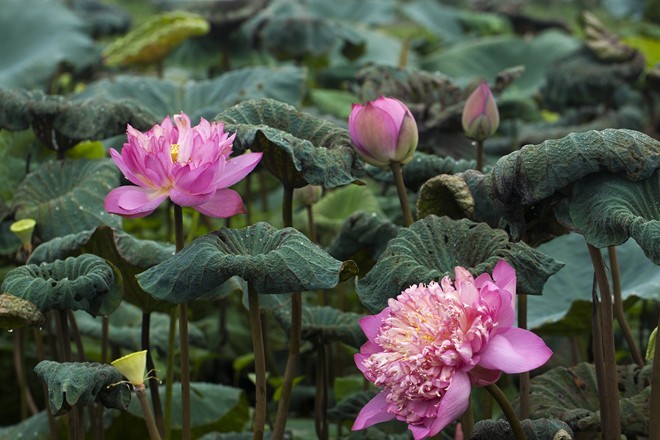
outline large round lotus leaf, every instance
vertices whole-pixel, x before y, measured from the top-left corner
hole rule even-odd
[[[104,200],[109,191],[119,184],[117,169],[112,160],[79,160],[75,161],[55,161],[44,164],[27,176],[16,191],[13,202],[16,219],[31,218],[36,219],[38,234],[44,242],[56,237],[87,230],[103,224],[116,227],[121,226],[121,217],[107,213],[104,208]]]
[[[564,265],[521,242],[511,243],[505,231],[498,229],[493,229],[484,223],[475,223],[466,219],[454,220],[447,217],[437,217],[432,215],[416,222],[408,228],[401,229],[395,238],[390,240],[386,249],[370,272],[357,283],[357,293],[362,303],[373,313],[378,313],[386,307],[388,299],[397,297],[402,291],[414,284],[427,283],[434,280],[439,282],[446,275],[453,276],[455,266],[461,266],[470,271],[475,277],[485,272],[490,273],[501,258],[505,260],[516,270],[518,293],[539,295],[547,279],[558,271]]]
[[[105,364],[83,362],[77,363],[60,363],[52,361],[41,361],[34,369],[35,373],[47,384],[50,409],[54,415],[61,415],[67,413],[76,404],[83,406],[97,401],[107,408],[112,408],[124,410],[128,407],[131,396],[130,390],[125,384],[113,385],[123,381],[123,375],[112,366]]]
[[[110,44],[103,51],[104,62],[109,66],[156,63],[161,60],[172,50],[186,39],[208,33],[210,29],[209,23],[202,16],[182,11],[172,11],[151,17],[139,26]]]
[[[105,100],[114,100],[131,103],[134,108],[144,108],[157,116],[155,122],[160,122],[164,117],[184,111],[188,114],[193,122],[197,123],[201,116],[209,120],[219,112],[244,100],[267,97],[295,105],[301,104],[305,85],[305,69],[291,66],[283,67],[252,67],[230,71],[214,79],[199,81],[188,81],[183,84],[169,80],[147,77],[121,76],[108,80],[101,80],[88,86],[86,90],[76,96],[76,99]]]
[[[138,281],[141,287],[156,298],[176,303],[183,303],[203,296],[208,300],[208,293],[216,289],[231,277],[237,275],[244,279],[260,294],[287,293],[332,288],[339,282],[355,274],[357,269],[352,261],[342,262],[331,257],[294,228],[276,229],[266,223],[261,222],[243,229],[222,229],[200,237],[170,259],[138,275]]]
[[[41,327],[45,324],[46,318],[44,314],[31,302],[22,298],[3,292],[0,296],[0,328],[7,330],[11,330],[25,326]]]
[[[533,296],[528,299],[528,327],[544,334],[571,335],[591,332],[591,321],[584,318],[591,315],[592,308],[592,298],[593,268],[584,237],[577,233],[571,233],[555,239],[538,247],[538,250],[565,264],[563,268],[546,283],[541,296]],[[646,256],[634,240],[630,240],[616,248],[619,262],[623,298],[627,304],[639,299],[656,300],[660,297],[660,271]],[[607,262],[607,256],[604,251],[604,256]]]
[[[142,290],[134,276],[139,273],[173,256],[175,252],[174,245],[154,241],[137,239],[122,230],[105,226],[100,226],[95,229],[55,238],[37,247],[30,257],[29,263],[37,264],[79,255],[83,253],[89,253],[97,255],[112,263],[121,272],[124,283],[124,299],[136,305],[145,312],[170,310],[171,304],[154,298]]]
[[[286,186],[296,188],[309,184],[322,186],[329,188],[348,184],[358,179],[353,174],[361,169],[362,163],[353,148],[348,131],[314,115],[301,112],[292,106],[270,99],[260,99],[247,101],[232,107],[217,115],[214,119],[225,122],[225,130],[238,133],[234,143],[235,150],[242,152],[247,149],[265,152],[260,164],[265,167]]]
[[[3,0],[0,18],[0,52],[2,56],[2,67],[0,67],[0,87],[34,89],[46,89],[60,65],[64,62],[78,70],[96,63],[99,55],[94,42],[88,34],[85,23],[77,17],[64,3],[45,0]]]
[[[334,341],[340,341],[353,347],[358,348],[365,343],[367,339],[358,322],[358,320],[364,316],[359,314],[350,312],[346,312],[327,306],[304,306],[302,312],[302,338],[316,344],[327,344]],[[290,307],[280,307],[275,310],[275,317],[287,332],[290,332],[291,322],[291,312]]]
[[[7,439],[26,439],[45,440],[49,438],[50,434],[50,430],[48,422],[48,416],[46,410],[44,410],[14,425],[0,427],[0,438]]]
[[[197,382],[191,382],[191,415],[192,437],[197,438],[210,430],[236,431],[241,430],[245,423],[249,422],[249,405],[245,393],[242,389],[218,384]],[[181,430],[181,387],[179,383],[175,383],[172,389],[172,418],[171,425],[174,430]],[[137,417],[144,418],[139,402],[134,399],[128,407],[128,412]],[[161,396],[165,395],[165,385],[160,387]]]
[[[635,239],[648,258],[656,264],[660,266],[660,205],[658,201],[660,197],[660,171],[656,171],[651,177],[642,181],[632,182],[621,177],[602,174],[590,176],[577,182],[573,188],[569,211],[573,223],[591,245],[598,247],[603,247],[621,244],[631,237]]]
[[[567,424],[559,420],[547,419],[542,418],[533,420],[528,419],[520,421],[526,439],[531,440],[573,440],[573,431]],[[478,421],[473,428],[470,440],[509,440],[512,434],[512,430],[508,421],[503,419],[497,420],[487,419]]]
[[[19,267],[10,271],[6,276],[2,285],[2,291],[25,299],[35,304],[43,313],[52,309],[67,310],[83,310],[92,315],[109,315],[114,311],[121,301],[122,296],[121,279],[119,272],[103,259],[95,255],[89,254],[78,256],[39,265],[32,264]]]
[[[453,174],[465,171],[475,167],[475,161],[471,160],[456,160],[450,157],[440,157],[432,154],[428,154],[421,152],[415,152],[412,160],[401,168],[405,186],[413,191],[418,191],[422,184],[431,178],[443,174]],[[394,183],[392,170],[376,167],[368,164],[365,168],[369,175],[376,180],[390,183]]]
[[[526,225],[525,212],[526,208],[554,195],[569,185],[590,174],[603,171],[624,176],[628,180],[643,180],[651,176],[656,169],[660,167],[660,142],[646,135],[636,131],[623,129],[607,129],[602,131],[593,131],[571,134],[561,139],[549,140],[537,145],[528,145],[519,150],[501,158],[483,181],[484,188],[494,207],[508,224],[512,238],[517,241],[524,234]]]
[[[10,90],[0,89],[0,127],[13,131],[26,129],[31,127],[40,141],[50,149],[61,151],[67,150],[84,140],[104,139],[125,132],[127,122],[139,129],[145,130],[155,123],[157,118],[142,106],[126,100],[111,100],[106,97],[93,99],[73,100],[57,95],[47,95],[39,91],[28,92],[21,90]]]
[[[574,432],[585,431],[593,432],[600,431],[599,397],[595,369],[593,364],[581,363],[573,367],[557,367],[531,380],[530,409],[530,418],[552,418],[561,420],[574,427]],[[648,410],[652,369],[651,364],[641,368],[634,365],[617,367],[617,375],[618,389],[622,396],[620,400],[622,434],[629,436],[648,436]]]
[[[359,34],[347,23],[330,19],[326,16],[318,15],[303,2],[298,0],[274,1],[257,13],[242,25],[242,31],[261,47],[281,59],[303,59],[306,55],[321,56],[326,54],[338,43],[342,43],[342,51],[354,58],[364,52],[364,42]]]

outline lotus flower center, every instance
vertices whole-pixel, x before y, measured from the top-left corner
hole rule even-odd
[[[178,155],[180,147],[180,145],[178,144],[172,144],[171,147],[171,155],[173,163],[178,161]]]

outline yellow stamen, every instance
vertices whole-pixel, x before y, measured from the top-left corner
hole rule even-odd
[[[178,161],[178,155],[180,147],[180,145],[178,144],[172,144],[171,147],[171,155],[173,163]]]

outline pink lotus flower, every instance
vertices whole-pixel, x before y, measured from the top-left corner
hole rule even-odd
[[[381,97],[373,101],[367,102],[365,106],[358,104],[353,104],[349,119],[349,131],[354,147],[363,160],[370,164],[381,167],[388,166],[391,162],[408,163],[412,158],[418,142],[418,132],[416,122],[409,109],[399,100],[392,98]]]
[[[135,218],[147,216],[169,197],[176,205],[194,207],[197,211],[212,217],[226,217],[245,212],[240,194],[227,188],[238,182],[254,169],[261,158],[262,153],[250,153],[229,159],[235,135],[229,136],[223,129],[223,124],[214,122],[210,123],[202,117],[198,126],[192,128],[189,117],[184,112],[174,116],[174,125],[169,117],[144,134],[128,125],[127,130],[128,142],[124,144],[121,154],[110,148],[111,156],[126,178],[137,186],[124,186],[113,189],[105,199],[105,211],[129,218]]]
[[[462,126],[467,137],[476,140],[483,140],[491,136],[496,132],[500,122],[499,113],[495,100],[489,87],[486,81],[482,81],[466,101],[462,115]]]
[[[380,422],[396,419],[407,422],[416,440],[435,435],[453,420],[461,416],[468,407],[471,385],[482,386],[496,382],[501,373],[518,373],[531,370],[544,364],[552,353],[542,340],[532,332],[514,327],[516,278],[514,269],[501,259],[493,271],[493,277],[484,273],[475,280],[467,270],[456,266],[454,284],[449,277],[444,277],[439,284],[433,281],[427,285],[413,285],[395,299],[390,299],[387,307],[379,314],[362,318],[359,323],[369,340],[355,356],[356,363],[367,379],[384,389],[362,409],[353,426],[353,430],[361,429]]]

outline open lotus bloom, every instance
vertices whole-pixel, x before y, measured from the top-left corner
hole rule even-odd
[[[471,386],[483,386],[496,382],[501,373],[519,373],[531,370],[544,364],[552,353],[541,338],[529,331],[513,327],[515,314],[516,276],[513,268],[501,259],[491,274],[482,274],[476,279],[463,267],[455,267],[455,282],[445,276],[440,283],[432,282],[427,285],[412,285],[395,299],[390,299],[387,307],[379,314],[362,318],[359,323],[369,340],[355,356],[356,363],[367,379],[383,389],[360,412],[353,426],[354,431],[381,422],[396,419],[406,422],[416,439],[433,436],[464,413],[468,406]]]
[[[500,120],[498,108],[491,91],[486,82],[482,81],[479,85],[468,98],[465,104],[462,115],[462,126],[467,137],[473,139],[482,141],[487,138],[492,136],[498,129]]]
[[[410,110],[400,101],[393,98],[381,97],[373,101],[367,102],[364,106],[360,104],[353,104],[349,119],[349,132],[355,149],[365,162],[380,167],[386,167],[392,162],[398,162],[404,164],[411,160],[418,143],[418,131],[416,122]]]
[[[151,213],[169,197],[176,205],[189,206],[208,216],[222,218],[245,212],[240,194],[228,188],[242,179],[255,168],[261,158],[262,153],[249,153],[233,158],[229,157],[232,152],[232,145],[235,135],[230,136],[223,129],[223,124],[201,119],[199,125],[191,128],[191,121],[185,113],[173,116],[174,122],[168,117],[144,134],[129,125],[127,129],[127,140],[121,152],[111,149],[111,156],[126,178],[136,186],[123,186],[113,189],[105,198],[105,210],[129,218],[143,217]]]
[[[115,360],[111,363],[121,374],[125,376],[132,385],[136,386],[140,386],[144,384],[145,375],[147,350],[136,352],[134,352]]]

